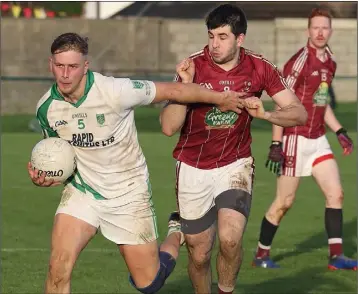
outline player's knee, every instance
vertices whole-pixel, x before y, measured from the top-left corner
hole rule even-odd
[[[130,276],[130,281],[133,286],[140,292],[144,294],[153,294],[157,292],[162,288],[165,283],[166,280],[175,268],[176,262],[173,256],[166,252],[160,251],[159,255],[160,261],[160,267],[158,272],[151,284],[143,288],[137,288],[132,278]]]
[[[242,238],[239,236],[230,235],[226,235],[224,236],[220,236],[220,250],[221,254],[230,258],[233,258],[241,252],[241,250],[239,250],[242,246]]]
[[[205,268],[209,266],[210,264],[211,252],[211,248],[201,248],[197,246],[190,244],[187,243],[187,247],[189,255],[189,258],[193,265],[198,269]]]
[[[344,193],[343,189],[339,187],[340,188],[332,189],[327,193],[326,194],[326,206],[329,207],[334,207],[338,206],[338,207],[342,206],[344,199]]]
[[[292,206],[294,202],[295,196],[295,194],[293,193],[291,193],[284,196],[282,201],[279,201],[279,214],[283,214],[284,215]]]
[[[266,214],[266,218],[271,222],[275,223],[280,222],[280,221],[293,205],[295,197],[295,194],[287,194],[289,195],[285,195],[285,197],[278,196],[267,212]]]
[[[294,201],[294,195],[289,195],[289,197],[287,197],[283,203],[282,210],[284,213],[288,211],[292,206]]]
[[[51,283],[56,284],[65,284],[69,282],[70,280],[73,263],[71,256],[68,252],[54,252],[51,256],[50,262],[49,265],[49,274],[48,276]]]

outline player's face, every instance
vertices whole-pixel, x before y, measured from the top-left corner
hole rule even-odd
[[[232,33],[230,26],[226,25],[226,26],[221,27],[208,31],[208,36],[209,38],[208,43],[209,51],[215,63],[220,64],[224,64],[229,62],[238,57],[240,47],[244,40],[244,35],[242,34],[237,37]]]
[[[310,43],[315,47],[319,49],[324,48],[327,44],[329,40],[332,33],[332,31],[329,18],[322,16],[316,16],[311,19],[310,27],[308,29],[308,35]]]
[[[50,68],[55,78],[58,87],[61,93],[68,95],[72,94],[79,88],[80,84],[87,72],[88,68],[88,62],[85,56],[79,52],[70,50],[70,51],[63,52],[51,55],[53,56],[50,59]]]

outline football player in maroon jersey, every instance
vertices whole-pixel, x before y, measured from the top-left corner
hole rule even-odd
[[[289,59],[284,68],[284,74],[287,83],[304,105],[308,114],[308,120],[304,126],[287,127],[273,126],[273,139],[266,165],[270,170],[278,175],[276,197],[263,218],[257,252],[252,265],[267,268],[274,268],[279,267],[270,257],[270,250],[273,239],[281,220],[293,203],[301,177],[313,176],[326,198],[325,219],[325,226],[328,238],[329,250],[328,268],[333,270],[338,269],[357,270],[357,261],[348,258],[343,255],[342,240],[342,231],[343,219],[342,215],[343,193],[338,168],[326,136],[326,124],[337,136],[338,140],[344,151],[344,155],[352,154],[353,146],[352,141],[345,130],[336,118],[329,103],[329,89],[336,71],[336,64],[328,44],[332,32],[331,23],[331,17],[328,11],[318,8],[313,10],[308,19],[308,43]]]
[[[176,191],[182,229],[184,233],[189,255],[188,272],[196,293],[211,293],[211,254],[217,230],[220,244],[220,250],[217,257],[217,265],[219,293],[232,293],[234,289],[243,256],[242,247],[243,236],[250,210],[254,172],[254,160],[251,154],[251,140],[250,125],[253,117],[264,119],[272,123],[286,127],[306,124],[307,112],[292,91],[288,89],[284,80],[276,66],[261,56],[242,47],[247,29],[247,22],[244,12],[235,5],[225,4],[216,8],[208,15],[206,22],[208,33],[208,45],[202,50],[192,55],[177,66],[177,81],[184,83],[197,83],[207,88],[222,91],[232,90],[246,93],[247,103],[240,114],[219,111],[214,105],[202,104],[185,105],[176,103],[169,103],[163,109],[161,115],[162,130],[168,137],[180,130],[180,137],[172,155],[177,160],[176,171]],[[251,97],[260,97],[264,90],[281,108],[271,112],[264,110],[261,100]]]

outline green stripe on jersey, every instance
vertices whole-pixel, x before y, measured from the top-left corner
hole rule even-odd
[[[37,120],[38,120],[43,132],[44,137],[59,137],[56,131],[55,131],[50,127],[47,116],[48,111],[50,106],[53,101],[53,99],[50,95],[45,101],[38,109],[36,114]]]
[[[85,183],[80,174],[78,170],[76,170],[75,174],[69,180],[69,181],[75,188],[84,193],[86,193],[86,191],[90,192],[94,197],[95,199],[100,200],[106,200],[106,198],[104,197],[87,184]],[[75,179],[78,178],[79,182]]]
[[[159,236],[157,224],[157,220],[155,211],[154,206],[152,199],[152,192],[151,183],[149,179],[147,180],[148,192],[150,196],[149,203],[150,201],[150,208],[152,212],[152,215],[155,231],[156,240]]]

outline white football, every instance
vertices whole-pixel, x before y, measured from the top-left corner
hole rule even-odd
[[[37,143],[32,150],[31,159],[32,168],[38,169],[40,174],[43,172],[47,173],[45,179],[54,179],[54,181],[65,182],[73,173],[76,168],[76,158],[74,148],[66,140],[59,138],[52,137],[41,140]]]

